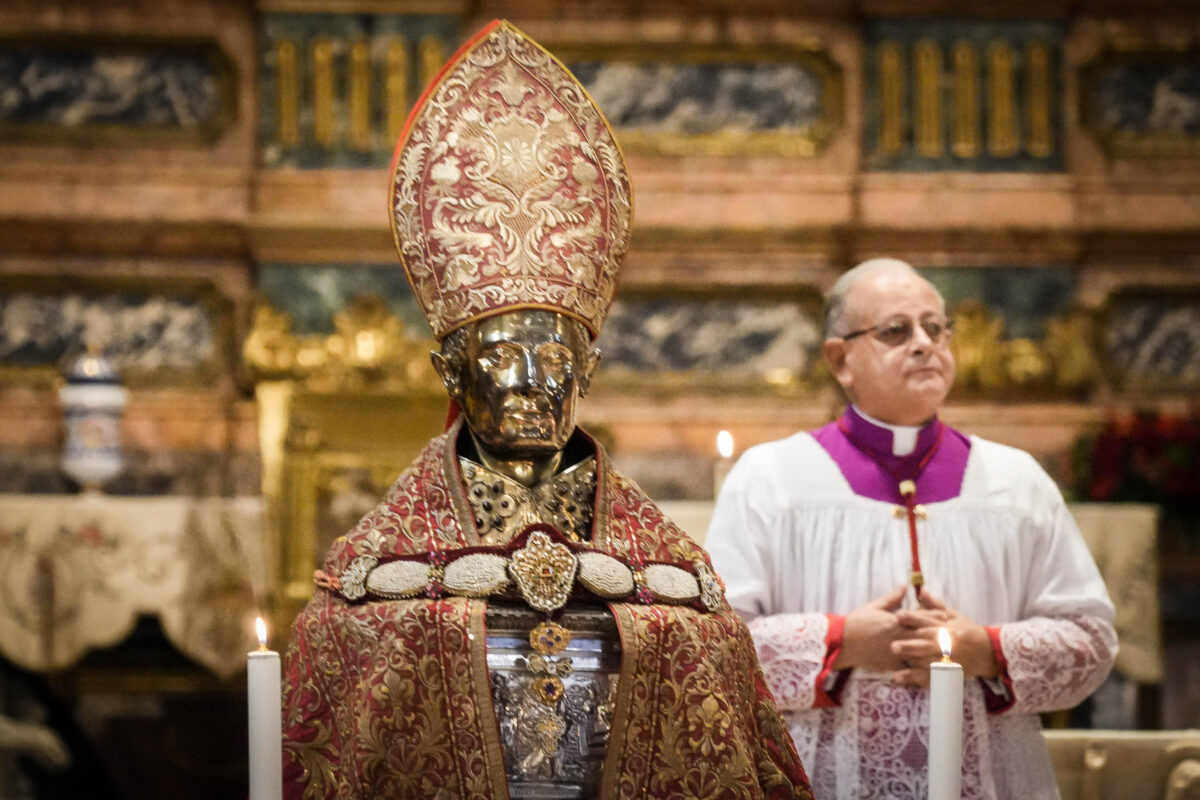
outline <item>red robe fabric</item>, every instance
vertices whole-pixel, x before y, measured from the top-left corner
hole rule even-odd
[[[442,595],[435,590],[408,600],[347,602],[341,595],[321,588],[298,618],[285,672],[284,739],[284,797],[348,800],[352,798],[508,798],[507,783],[486,661],[485,600]],[[600,798],[811,798],[808,780],[760,670],[746,625],[726,604],[712,612],[699,605],[672,605],[636,600],[609,603],[622,639],[621,669],[611,736],[601,778]],[[453,551],[482,547],[464,491],[454,446],[460,423],[432,441],[395,484],[385,499],[330,550],[324,572],[338,577],[357,556],[428,558],[435,566]],[[583,546],[636,564],[665,563],[688,569],[708,556],[661,513],[635,484],[614,471],[597,445],[597,487],[592,540]]]

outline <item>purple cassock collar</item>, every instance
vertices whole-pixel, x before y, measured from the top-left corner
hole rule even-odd
[[[970,448],[970,439],[935,418],[917,432],[915,447],[906,456],[893,455],[894,432],[887,427],[867,419],[852,406],[848,406],[839,420],[814,431],[812,435],[834,460],[854,492],[861,496],[885,502],[903,503],[898,487],[900,479],[914,479],[917,487],[915,502],[920,503],[938,502],[956,497],[960,494]]]

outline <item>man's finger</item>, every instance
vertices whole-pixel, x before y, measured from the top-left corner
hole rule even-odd
[[[907,590],[907,585],[900,585],[887,594],[877,599],[872,605],[885,610],[894,610],[898,609],[904,598],[905,593]]]
[[[928,687],[930,682],[929,668],[911,667],[894,671],[891,675],[891,681],[896,684],[906,686]]]
[[[918,598],[922,608],[933,610],[948,610],[943,600],[927,591],[922,591]]]
[[[938,659],[941,654],[940,649],[930,641],[925,639],[908,639],[891,642],[890,648],[892,653],[905,660],[917,664],[922,662],[926,663]]]
[[[949,620],[949,615],[944,611],[921,610],[906,609],[897,611],[897,622],[901,625],[908,628],[937,627],[944,626]]]

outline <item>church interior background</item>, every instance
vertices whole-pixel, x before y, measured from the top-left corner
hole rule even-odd
[[[819,297],[845,268],[874,255],[900,256],[927,272],[955,315],[959,380],[943,417],[958,428],[1032,451],[1072,501],[1116,601],[1122,652],[1114,678],[1085,707],[1045,720],[1049,726],[1172,731],[1200,726],[1200,5],[1149,0],[950,2],[943,0],[585,0],[8,0],[0,10],[0,718],[45,723],[65,741],[72,766],[55,772],[0,756],[0,794],[34,771],[41,796],[213,798],[245,796],[245,663],[255,613],[266,613],[279,648],[327,543],[356,520],[444,420],[445,400],[427,360],[432,341],[398,264],[387,221],[388,164],[407,111],[447,57],[488,18],[507,17],[565,61],[613,123],[634,180],[635,231],[614,310],[600,343],[605,361],[581,412],[624,469],[698,537],[724,462],[715,449],[718,430],[732,433],[735,451],[829,421],[840,402],[820,363]],[[88,351],[113,365],[129,395],[119,422],[120,472],[87,493],[65,471],[64,372]]]

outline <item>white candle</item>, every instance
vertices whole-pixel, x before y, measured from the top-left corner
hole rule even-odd
[[[260,617],[256,621],[256,630],[259,642],[259,650],[248,653],[247,683],[249,736],[249,800],[282,800],[281,668],[279,653],[267,649],[265,621]]]
[[[940,627],[937,638],[943,654],[942,661],[931,663],[930,688],[929,781],[929,800],[960,800],[961,793],[963,704],[963,687],[964,679],[962,666],[950,660],[951,641],[947,630]]]
[[[716,441],[719,458],[713,468],[714,498],[718,497],[723,483],[733,464],[734,442],[731,433],[725,429],[718,432]]]

